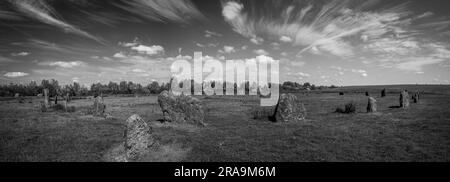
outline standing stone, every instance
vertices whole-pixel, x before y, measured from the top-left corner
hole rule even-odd
[[[54,104],[57,105],[58,103],[58,95],[55,95],[55,99]]]
[[[106,106],[103,101],[103,98],[100,96],[96,96],[98,97],[94,98],[94,104],[92,110],[93,110],[93,114],[99,116],[104,116],[105,114]]]
[[[419,92],[417,92],[413,94],[412,98],[414,103],[418,103],[419,101]]]
[[[402,108],[408,108],[409,106],[409,98],[408,93],[405,89],[405,91],[402,91],[400,95],[400,99],[399,100],[401,109]]]
[[[68,106],[69,98],[69,94],[67,93],[64,99],[65,100],[64,104],[64,108],[67,113],[68,111]]]
[[[187,123],[197,125],[204,126],[204,112],[201,103],[201,101],[196,98],[182,94],[180,96],[176,96],[171,92],[164,90],[158,97],[158,102],[160,106],[163,113],[164,121],[178,123]]]
[[[368,102],[367,108],[367,112],[370,113],[377,112],[377,108],[376,101],[373,97],[369,97]]]
[[[298,99],[295,95],[289,93],[287,94],[281,94],[280,98],[276,107],[275,114],[275,118],[276,122],[297,122],[302,121],[305,119],[306,115],[306,110],[304,106]]]
[[[366,96],[370,96],[369,92],[366,91],[365,94]]]
[[[381,92],[381,97],[385,97],[386,95],[386,89],[383,89]]]
[[[68,104],[67,99],[64,103],[64,109],[67,113],[68,111]]]
[[[150,126],[138,115],[134,114],[126,120],[126,128],[124,132],[125,143],[124,144],[126,159],[131,159],[131,160],[135,159],[141,155],[148,151],[148,149],[156,142],[152,136],[152,130]]]
[[[66,93],[66,97],[65,98],[66,102],[70,102],[70,94],[68,93]]]
[[[44,99],[44,106],[47,108],[49,108],[49,89],[43,89]]]

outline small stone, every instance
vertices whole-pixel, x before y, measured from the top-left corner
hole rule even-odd
[[[126,120],[126,129],[124,133],[125,141],[124,145],[126,158],[133,160],[146,153],[150,147],[154,145],[155,141],[152,135],[152,129],[139,115],[135,114],[131,116]]]

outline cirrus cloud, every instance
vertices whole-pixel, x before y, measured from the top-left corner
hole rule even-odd
[[[8,72],[4,74],[5,77],[14,78],[21,77],[29,75],[29,73],[21,72]]]

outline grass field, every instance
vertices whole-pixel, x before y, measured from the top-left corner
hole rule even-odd
[[[411,91],[419,90],[424,91],[419,104],[411,104],[411,108],[407,110],[391,107],[398,106],[398,91],[402,86],[378,87],[346,87],[324,92],[296,93],[308,111],[307,120],[299,123],[274,123],[266,119],[253,119],[251,112],[259,103],[256,97],[234,96],[201,96],[206,115],[205,122],[208,126],[201,128],[185,125],[164,124],[159,122],[162,115],[155,96],[139,97],[105,97],[108,112],[112,116],[105,119],[84,114],[84,110],[92,104],[92,100],[76,100],[70,103],[78,109],[74,113],[57,112],[40,112],[38,108],[39,100],[30,102],[19,103],[15,100],[4,100],[0,102],[0,161],[104,161],[107,154],[123,141],[123,134],[126,119],[133,114],[138,114],[152,126],[155,135],[163,146],[162,150],[153,152],[145,161],[450,161],[450,98],[448,86],[413,86],[406,88]],[[379,112],[372,114],[365,113],[367,97],[362,94],[366,90],[370,91],[372,96],[376,98]],[[342,114],[334,113],[337,107],[341,107],[352,100],[357,106],[357,114]],[[383,99],[378,96],[382,87],[388,89],[388,96]],[[338,91],[346,91],[344,96],[337,95]]]

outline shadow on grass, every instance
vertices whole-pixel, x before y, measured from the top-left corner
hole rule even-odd
[[[394,109],[401,108],[400,106],[389,106],[390,109]]]

